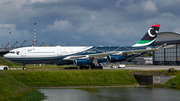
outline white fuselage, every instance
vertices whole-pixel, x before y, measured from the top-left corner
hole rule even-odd
[[[74,54],[87,50],[93,47],[90,46],[90,47],[83,46],[79,47],[65,47],[57,46],[55,47],[27,47],[19,48],[11,50],[8,54],[4,55],[5,58],[22,58],[27,57],[31,58],[36,57],[47,57],[62,56]]]

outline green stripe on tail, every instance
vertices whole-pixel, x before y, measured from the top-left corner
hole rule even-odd
[[[154,40],[141,40],[136,44],[145,44],[150,42]]]

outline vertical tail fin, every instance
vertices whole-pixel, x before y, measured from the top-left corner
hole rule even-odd
[[[153,46],[157,36],[158,30],[159,32],[160,24],[154,24],[148,31],[140,41],[134,45],[132,46],[134,47],[147,46]]]

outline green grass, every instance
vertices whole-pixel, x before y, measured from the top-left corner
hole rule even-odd
[[[142,75],[148,75],[161,76],[159,75],[164,76],[174,76],[180,73],[180,71],[178,70],[173,70],[169,71],[168,69],[166,70],[146,70],[148,71],[144,70],[131,70],[131,74]]]
[[[78,69],[78,66],[70,65],[60,65],[62,66],[57,65],[43,64],[42,63],[40,67],[39,64],[36,64],[34,67],[34,64],[28,64],[27,66],[26,64],[27,69]],[[18,66],[17,66],[16,68],[23,68]]]
[[[24,97],[24,101],[42,101],[40,100],[47,98],[43,95],[45,94],[43,94],[39,91],[37,90],[33,90],[25,99]]]
[[[26,67],[28,69],[78,69],[78,66],[70,65],[60,65],[62,66],[57,65],[45,64],[41,64],[41,66],[38,65],[40,64],[34,64],[36,65],[32,64],[27,64]],[[22,65],[18,66],[20,65],[15,65],[11,66],[8,67],[12,68],[23,68],[23,66]]]
[[[4,73],[0,74],[0,101],[22,101],[26,100],[25,96],[26,98],[33,90],[29,87],[18,81],[12,77],[6,74],[7,73]],[[35,101],[34,99],[33,101]],[[36,101],[38,101],[37,99]]]
[[[13,98],[13,101],[40,101],[41,98],[42,100],[43,94],[38,91],[31,88],[29,87],[50,87],[71,86],[108,86],[129,85],[137,85],[137,82],[134,77],[130,74],[128,70],[65,70],[57,71],[51,70],[45,71],[29,70],[25,71],[19,70],[21,71],[15,70],[17,71],[3,71],[3,72],[0,76],[0,101],[12,101]]]
[[[20,96],[25,96],[23,95],[27,96],[30,91],[30,88],[20,82],[16,81],[15,79],[11,77],[6,74],[2,73],[1,75],[0,73],[0,97],[1,101],[7,101],[11,99],[24,99]]]
[[[78,66],[70,65],[59,65],[45,64],[41,64],[41,66],[38,64],[33,65],[35,64],[28,64],[26,65],[27,69],[78,69]],[[11,68],[23,68],[23,65],[20,63],[11,62],[11,61],[5,59],[0,57],[0,65],[6,65]]]
[[[78,66],[70,65],[60,65],[62,66],[57,65],[45,64],[41,64],[41,66],[38,64],[33,65],[35,64],[28,64],[26,65],[27,69],[78,69]],[[0,57],[0,65],[6,65],[11,68],[23,68],[23,65],[20,63],[16,63],[3,58],[4,57]]]
[[[179,73],[176,75],[177,76],[171,79],[167,82],[165,83],[165,87],[172,88],[180,89],[180,73]]]
[[[11,101],[13,98],[13,101],[40,101],[44,95],[38,91],[31,88],[29,87],[49,87],[80,86],[118,86],[131,85],[135,86],[138,84],[137,82],[131,73],[135,72],[144,75],[148,74],[152,75],[165,72],[164,70],[149,71],[145,71],[125,70],[60,70],[56,71],[52,70],[42,70],[44,71],[39,70],[35,70],[31,69],[33,70],[28,70],[22,71],[24,70],[8,71],[3,71],[3,72],[0,76],[0,101]],[[151,86],[154,87],[165,87],[176,88],[180,89],[180,71],[174,70],[170,73],[167,75],[177,75],[176,77],[170,80],[166,83],[164,85],[162,84]],[[92,92],[97,92],[93,90]],[[85,90],[89,90],[87,89],[82,89]]]
[[[10,61],[1,57],[0,58],[0,65],[15,66],[21,66],[23,64],[12,62]]]
[[[169,88],[180,89],[180,73],[178,73],[175,77],[171,79],[164,84],[157,84],[152,86],[152,87],[165,88]]]
[[[6,73],[10,75],[19,81],[29,86],[38,87],[47,87],[66,86],[103,86],[120,85],[133,85],[137,84],[137,82],[134,77],[130,74],[128,70],[71,70],[53,71],[35,71],[31,70],[33,71],[6,71]]]

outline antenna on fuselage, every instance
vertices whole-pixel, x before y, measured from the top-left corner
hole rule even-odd
[[[60,46],[60,43],[58,41],[58,46]]]

